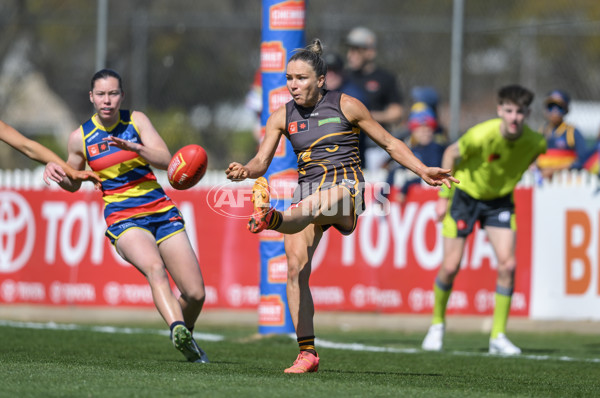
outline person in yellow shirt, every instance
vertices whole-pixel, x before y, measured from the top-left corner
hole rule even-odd
[[[542,135],[534,131],[525,124],[534,96],[532,92],[518,85],[508,85],[498,91],[497,118],[486,121],[473,127],[445,150],[442,161],[442,169],[453,169],[455,177],[462,182],[454,187],[452,191],[442,190],[436,207],[438,214],[443,220],[442,232],[444,253],[442,263],[434,283],[434,303],[432,324],[422,344],[423,350],[438,351],[443,347],[446,306],[452,290],[454,280],[459,270],[467,238],[477,221],[487,234],[498,261],[494,316],[488,351],[493,354],[512,355],[520,354],[521,350],[506,337],[505,332],[514,285],[516,228],[513,192],[523,174],[539,155],[546,151],[546,141]]]

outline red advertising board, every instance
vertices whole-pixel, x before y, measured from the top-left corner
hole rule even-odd
[[[440,231],[441,225],[435,221],[434,207],[438,192],[431,189],[411,190],[407,201],[403,206],[392,200],[388,214],[380,216],[367,205],[367,212],[360,217],[357,230],[347,238],[334,231],[324,236],[315,255],[311,280],[313,300],[317,308],[332,310],[373,311],[411,313],[431,313],[433,302],[433,283],[443,255]],[[492,314],[496,281],[496,260],[485,232],[478,230],[468,240],[461,270],[457,276],[447,313],[464,314]],[[529,308],[530,267],[531,257],[531,190],[518,190],[516,194],[519,237],[517,245],[517,267],[515,292],[513,297],[512,314],[527,315]]]
[[[101,195],[95,191],[82,191],[73,194],[57,190],[0,190],[0,303],[29,303],[49,305],[152,306],[151,292],[143,276],[130,265],[121,260],[105,237]],[[431,189],[411,190],[407,203],[390,202],[387,213],[376,212],[377,207],[369,204],[354,233],[346,238],[332,228],[324,234],[313,262],[311,288],[316,308],[324,310],[396,312],[401,313],[430,313],[433,301],[432,285],[442,257],[442,242],[434,213],[436,191]],[[190,238],[197,251],[207,289],[206,308],[257,308],[259,303],[259,237],[248,232],[245,226],[246,216],[250,211],[249,187],[227,190],[227,195],[207,188],[168,192],[183,213]],[[449,305],[449,313],[472,314],[492,314],[496,278],[495,257],[484,232],[477,232],[469,239],[464,259]],[[513,299],[513,315],[529,315],[532,190],[520,189],[516,191],[518,234],[516,287]],[[276,261],[272,277],[283,278],[281,261]]]

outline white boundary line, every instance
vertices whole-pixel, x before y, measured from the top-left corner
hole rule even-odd
[[[58,324],[54,322],[41,323],[35,322],[20,322],[16,321],[0,320],[0,326],[18,328],[48,330],[66,330],[89,331],[101,333],[120,334],[153,334],[169,336],[170,332],[165,330],[138,328],[126,328],[107,326],[85,326],[74,324]],[[318,338],[314,340],[319,347],[351,351],[374,352],[405,354],[413,354],[424,353],[423,350],[415,348],[398,348],[367,345],[360,343],[344,343],[334,342]],[[529,360],[550,361],[600,363],[600,358],[577,358],[565,356],[556,357],[548,355],[527,355],[509,356],[493,355],[486,353],[481,353],[461,351],[445,351],[442,353],[459,356],[493,357],[504,358],[525,359]],[[202,333],[193,333],[199,340],[216,342],[225,340],[224,336],[216,334]],[[292,334],[288,334],[289,337],[295,340],[296,336]]]
[[[85,326],[74,324],[59,324],[52,322],[43,323],[31,322],[23,322],[0,320],[0,326],[4,326],[18,328],[52,330],[66,330],[89,331],[101,333],[122,334],[155,334],[167,336],[170,336],[170,331],[166,330],[138,328],[126,328],[107,326]],[[224,340],[224,336],[215,334],[201,333],[194,332],[194,337],[204,341],[220,341]]]
[[[320,347],[344,350],[357,351],[384,352],[406,354],[426,353],[423,350],[414,348],[399,348],[372,346],[358,343],[338,343],[316,338],[315,343]],[[547,355],[523,355],[511,356],[495,355],[487,353],[483,353],[459,351],[443,351],[442,353],[459,356],[472,356],[489,357],[508,358],[547,361],[551,360],[569,362],[577,362],[600,363],[600,358],[576,358],[565,356],[556,357]]]

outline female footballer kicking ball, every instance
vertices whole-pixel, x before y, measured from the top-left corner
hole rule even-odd
[[[326,65],[321,57],[322,49],[320,40],[316,39],[309,46],[296,52],[288,62],[286,71],[287,87],[293,99],[273,113],[267,121],[265,137],[255,157],[245,165],[235,162],[231,163],[225,173],[230,180],[257,178],[253,188],[254,213],[247,225],[251,232],[257,233],[265,229],[272,229],[285,234],[284,242],[288,266],[287,299],[299,346],[300,352],[292,366],[284,370],[288,373],[317,372],[320,360],[316,351],[313,321],[314,307],[309,286],[312,258],[323,232],[332,226],[344,234],[351,234],[356,227],[357,218],[363,209],[364,180],[359,158],[358,137],[361,130],[387,151],[392,158],[414,172],[432,186],[449,185],[457,180],[448,174],[451,170],[425,166],[402,141],[395,138],[373,119],[365,106],[353,97],[333,91],[327,91],[325,85]],[[267,182],[263,175],[270,164],[282,134],[289,139],[298,157],[299,180],[292,204],[286,211],[280,212],[270,208],[270,194]]]
[[[124,96],[120,76],[114,70],[104,69],[92,76],[89,98],[97,112],[69,136],[68,148],[68,164],[76,170],[82,170],[86,163],[101,176],[104,203],[104,216],[108,227],[106,235],[121,256],[139,270],[146,278],[151,288],[154,303],[162,317],[170,327],[173,344],[191,362],[208,362],[206,355],[193,338],[192,332],[205,300],[204,282],[196,256],[188,238],[181,214],[156,180],[150,166],[166,170],[171,159],[171,155],[165,143],[144,113],[119,109]],[[66,178],[59,185],[73,192],[79,188],[78,183]],[[171,289],[168,273],[182,294],[177,298]]]

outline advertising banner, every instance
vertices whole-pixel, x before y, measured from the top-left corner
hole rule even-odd
[[[144,277],[134,268],[119,257],[104,235],[105,225],[102,215],[102,198],[97,191],[66,192],[58,190],[0,190],[0,304],[24,303],[63,306],[153,306],[150,290]],[[436,191],[432,189],[413,189],[404,205],[391,201],[388,214],[380,215],[368,200],[367,210],[359,219],[357,230],[346,238],[332,228],[325,233],[314,257],[311,287],[316,310],[369,311],[393,313],[430,313],[433,301],[432,285],[443,254],[439,225],[434,218]],[[186,191],[167,190],[184,215],[187,233],[198,255],[207,290],[206,308],[257,309],[265,325],[280,325],[282,299],[274,294],[260,294],[259,279],[285,287],[287,265],[283,251],[271,251],[267,265],[262,267],[257,248],[261,242],[281,240],[281,234],[269,230],[255,236],[246,230],[247,215],[251,210],[251,185],[231,184],[225,187],[197,188]],[[478,232],[470,240],[449,306],[449,313],[471,315],[492,313],[496,275],[496,259],[484,233]],[[531,240],[531,189],[520,189],[516,194],[519,235],[517,247],[517,277],[511,312],[516,315],[529,315]],[[575,290],[571,297],[592,309],[597,300],[597,252],[588,249],[590,269],[583,260],[573,267],[571,288],[552,281],[565,273],[550,261],[544,263],[547,269],[536,268],[537,276],[553,289],[562,289],[566,298]],[[587,240],[584,233],[573,232],[573,258],[586,258],[578,252]],[[586,223],[575,215],[569,225],[574,232]],[[589,231],[590,247],[598,240],[597,230],[590,227]],[[589,215],[590,226],[598,222],[597,212]],[[555,256],[551,249],[559,246],[560,241],[550,243],[549,256]],[[550,301],[549,308],[560,308],[559,304]],[[535,283],[537,296],[544,291]]]
[[[416,189],[410,191],[407,202],[403,204],[391,201],[387,215],[381,216],[376,205],[368,204],[366,212],[360,216],[357,229],[353,234],[345,237],[332,230],[327,231],[321,241],[314,258],[311,279],[311,290],[316,309],[393,312],[430,314],[433,306],[433,283],[443,256],[441,226],[435,219],[435,205],[438,191],[431,189]],[[477,229],[467,241],[464,258],[448,306],[448,314],[493,314],[497,263],[496,257],[484,231]],[[531,255],[530,190],[518,190],[516,194],[519,235],[517,246],[517,261],[516,284],[512,302],[512,315],[527,315],[529,310],[530,259]]]
[[[306,6],[304,0],[299,1],[263,0],[261,59],[261,68],[263,88],[263,105],[261,117],[263,132],[268,118],[272,113],[292,99],[287,89],[285,71],[287,61],[295,49],[304,47],[304,37]],[[287,278],[271,278],[272,267],[281,268],[285,266],[287,272],[283,237],[279,235],[275,238],[260,239],[261,276],[260,280],[259,333],[292,333],[294,329],[287,304],[286,285]],[[290,143],[283,135],[270,166],[265,175],[274,193],[279,192],[276,187],[280,182],[292,184],[297,180],[297,161]],[[286,209],[290,204],[291,195],[272,198],[272,206],[281,211]]]
[[[59,191],[20,191],[0,190],[0,303],[25,303],[49,305],[136,306],[154,306],[149,285],[140,272],[120,258],[104,234],[106,227],[102,214],[103,206],[101,195],[96,191],[81,191],[74,193]],[[258,304],[258,238],[245,229],[246,216],[251,210],[249,197],[251,189],[245,188],[236,193],[240,199],[214,196],[215,192],[207,190],[169,191],[185,218],[187,232],[198,256],[207,291],[206,307],[255,308]],[[225,206],[227,213],[219,212]],[[209,198],[213,205],[207,206]]]

